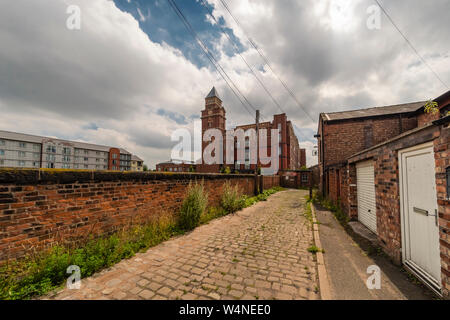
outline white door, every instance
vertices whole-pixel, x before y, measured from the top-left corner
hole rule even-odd
[[[375,189],[374,168],[373,161],[364,161],[366,162],[357,163],[356,167],[357,169],[357,192],[358,214],[358,218],[360,222],[368,228],[375,233],[377,233],[376,201],[375,194]]]
[[[435,181],[435,164],[434,153],[432,144],[427,144],[404,150],[399,153],[402,201],[401,202],[402,215],[403,249],[403,261],[418,274],[417,275],[436,288],[440,288],[441,269],[440,262],[439,228],[438,226],[436,184]]]

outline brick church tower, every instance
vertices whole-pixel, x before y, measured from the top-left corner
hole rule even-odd
[[[202,112],[201,121],[202,119],[202,138],[207,129],[218,129],[222,132],[223,140],[224,152],[223,157],[225,162],[225,141],[226,131],[225,127],[226,121],[226,111],[222,105],[222,101],[219,96],[214,86],[210,92],[205,99],[205,108]],[[203,172],[209,172],[216,173],[220,172],[222,165],[220,164],[208,165],[204,163],[203,156],[203,152],[206,147],[209,143],[202,141],[202,165],[198,166],[198,171]]]

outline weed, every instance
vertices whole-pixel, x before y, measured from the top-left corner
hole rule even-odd
[[[204,188],[203,183],[199,184],[195,183],[195,184],[190,183],[188,187],[187,194],[182,204],[180,211],[179,221],[179,225],[180,229],[188,231],[193,229],[199,225],[201,217],[204,213],[206,209],[208,202],[208,195]]]
[[[313,245],[311,246],[306,250],[309,252],[315,254],[318,252],[320,252],[324,253],[324,250],[317,247],[318,246]]]

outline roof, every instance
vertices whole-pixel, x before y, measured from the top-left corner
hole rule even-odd
[[[83,149],[87,149],[91,150],[108,152],[111,147],[107,146],[87,143],[75,141],[65,140],[51,137],[47,137],[28,134],[12,132],[8,131],[0,130],[0,138],[11,140],[27,142],[34,143],[42,143],[46,141],[53,141],[65,143],[70,143],[72,147]],[[119,148],[121,153],[126,154],[131,154],[126,149]]]
[[[210,92],[206,97],[207,98],[211,98],[216,97],[220,99],[220,98],[215,87],[213,87]]]
[[[178,161],[170,160],[168,161],[167,161],[156,164],[157,166],[164,165],[193,165],[197,164],[191,161]]]
[[[137,156],[133,154],[131,158],[132,161],[139,161],[143,162],[143,160]]]
[[[403,104],[371,108],[345,111],[329,113],[322,113],[321,116],[323,120],[328,121],[335,121],[360,118],[373,117],[379,116],[396,114],[409,113],[414,112],[421,108],[427,101],[416,102]]]

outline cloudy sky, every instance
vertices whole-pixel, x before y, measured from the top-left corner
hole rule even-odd
[[[254,120],[199,49],[166,0],[0,0],[0,129],[122,147],[142,157],[150,167],[170,157],[172,131],[184,127],[192,130],[194,121],[199,119],[205,96],[214,84],[217,88],[226,108],[228,126],[249,123]],[[281,112],[237,53],[243,56],[293,123],[302,146],[308,149],[308,166],[318,161],[311,156],[319,113],[409,102],[434,98],[446,91],[450,81],[450,28],[447,22],[450,0],[402,0],[381,2],[408,39],[445,84],[441,83],[412,50],[386,17],[381,14],[380,29],[368,29],[367,24],[374,0],[225,0],[240,26],[224,8],[221,0],[175,0],[186,18],[233,81],[252,105],[260,109],[266,121]],[[273,69],[295,94],[301,106],[294,101],[246,38],[250,37],[269,60]],[[67,7],[76,4],[81,10],[81,30],[67,29]],[[234,47],[222,30],[236,43]],[[208,16],[211,11],[216,20]]]

